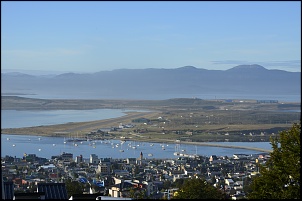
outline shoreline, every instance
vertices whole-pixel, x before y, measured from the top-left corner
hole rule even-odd
[[[174,140],[163,139],[161,140],[157,139],[159,140],[152,139],[154,140],[134,140],[137,141],[146,142],[161,143],[178,144],[186,144],[190,145],[205,146],[220,147],[231,148],[240,149],[244,149],[258,151],[265,152],[269,153],[273,151],[272,150],[262,149],[264,148],[251,147],[239,146],[233,145],[229,145],[213,144],[216,142],[214,141],[210,143],[206,142],[196,142],[180,141],[179,143]],[[131,141],[130,139],[129,141]]]

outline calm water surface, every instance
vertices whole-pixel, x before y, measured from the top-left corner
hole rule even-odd
[[[49,110],[45,111],[45,110],[30,111],[26,110],[27,111],[7,110],[1,110],[1,128],[18,128],[35,126],[48,125],[62,124],[70,122],[79,122],[99,120],[114,118],[120,117],[126,115],[125,112],[135,111],[133,110],[111,109],[94,109],[90,110]]]
[[[191,154],[195,154],[207,156],[213,155],[222,156],[231,156],[238,153],[245,154],[256,154],[261,152],[252,150],[229,148],[206,146],[199,146],[183,144],[148,143],[144,142],[126,141],[122,144],[120,140],[102,140],[97,141],[69,142],[63,143],[67,139],[60,137],[47,137],[23,135],[11,135],[1,134],[1,156],[9,155],[11,156],[22,157],[24,153],[31,154],[35,154],[40,157],[51,158],[51,156],[58,155],[64,152],[72,153],[74,157],[81,155],[85,158],[89,158],[91,154],[96,154],[100,158],[105,157],[118,158],[139,157],[141,151],[145,158],[176,158],[174,152],[178,151],[184,153]],[[227,142],[228,145],[246,146],[262,148],[269,150],[271,150],[271,146],[269,142]],[[125,151],[123,153],[119,150]],[[78,145],[76,147],[74,143]]]

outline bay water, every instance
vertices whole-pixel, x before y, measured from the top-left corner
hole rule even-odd
[[[24,135],[13,135],[1,134],[1,158],[7,155],[12,156],[21,157],[25,154],[35,154],[40,157],[49,158],[60,154],[64,152],[68,153],[72,153],[74,157],[81,155],[85,158],[89,158],[91,154],[96,154],[100,158],[137,158],[142,151],[144,157],[149,158],[177,158],[173,153],[180,150],[187,154],[195,154],[207,156],[213,155],[222,156],[231,156],[234,154],[258,154],[260,151],[245,149],[230,148],[206,146],[182,144],[170,143],[172,144],[160,143],[125,141],[124,143],[119,139],[105,141],[103,140],[91,142],[89,141],[75,142],[66,142],[66,139],[62,137],[48,137]],[[17,128],[35,126],[61,124],[71,122],[80,122],[122,117],[126,112],[135,110],[109,109],[96,109],[94,110],[61,110],[39,111],[27,111],[5,110],[1,110],[1,128]],[[269,142],[224,142],[228,145],[262,148],[262,149],[271,150],[271,146]],[[127,124],[132,122],[123,122]]]
[[[59,155],[64,152],[73,154],[74,158],[81,155],[85,158],[89,158],[91,154],[95,154],[100,158],[138,158],[142,151],[144,158],[158,158],[156,159],[178,158],[173,153],[179,150],[182,153],[193,155],[195,154],[199,155],[208,156],[213,155],[230,157],[234,154],[258,154],[262,152],[246,149],[227,148],[221,147],[206,146],[170,143],[163,143],[141,142],[135,141],[122,141],[118,139],[110,140],[85,141],[77,142],[66,142],[66,139],[62,137],[48,137],[24,135],[11,135],[1,134],[1,158],[7,155],[15,157],[21,157],[25,154],[35,154],[40,157],[49,158],[53,156]],[[271,150],[271,146],[269,142],[229,142],[225,145],[230,145],[261,148],[268,150]],[[219,144],[215,142],[214,144]]]
[[[70,122],[83,122],[90,121],[107,119],[120,117],[126,115],[126,112],[130,112],[135,110],[113,109],[92,109],[90,110],[31,110],[26,110],[22,111],[16,110],[1,110],[1,128],[17,128],[37,126],[48,125],[62,124]]]

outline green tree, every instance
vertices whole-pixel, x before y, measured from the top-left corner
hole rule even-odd
[[[146,198],[146,191],[145,189],[141,189],[136,187],[132,187],[129,192],[130,199],[131,198],[138,199],[142,199]]]
[[[172,183],[172,187],[180,188],[183,184],[185,179],[181,178],[177,179],[176,178],[175,182]]]
[[[169,189],[170,188],[172,184],[171,181],[167,180],[165,180],[163,184],[163,188],[165,189]]]
[[[73,181],[69,179],[68,179],[66,180],[65,181],[66,188],[68,196],[68,197],[72,196],[74,194],[83,194],[83,187],[85,186],[77,181]]]
[[[251,187],[251,193],[247,194],[249,199],[300,199],[300,137],[301,121],[298,125],[298,123],[293,124],[292,128],[286,131],[281,131],[279,137],[275,137],[270,139],[272,146],[273,150],[270,154],[270,158],[265,165],[260,165],[260,175],[252,180]]]
[[[217,188],[208,183],[203,179],[199,178],[195,178],[191,179],[186,179],[183,184],[174,196],[173,199],[224,199],[225,197],[223,192]]]

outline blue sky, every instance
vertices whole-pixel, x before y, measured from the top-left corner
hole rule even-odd
[[[212,70],[225,70],[241,64],[259,64],[268,69],[280,69],[295,72],[301,72],[301,1],[295,1],[202,1],[106,1],[68,1],[64,2],[56,1],[14,1],[1,1],[1,69],[14,69],[77,72],[94,72],[124,68],[129,69],[158,68],[176,68],[189,65]]]

